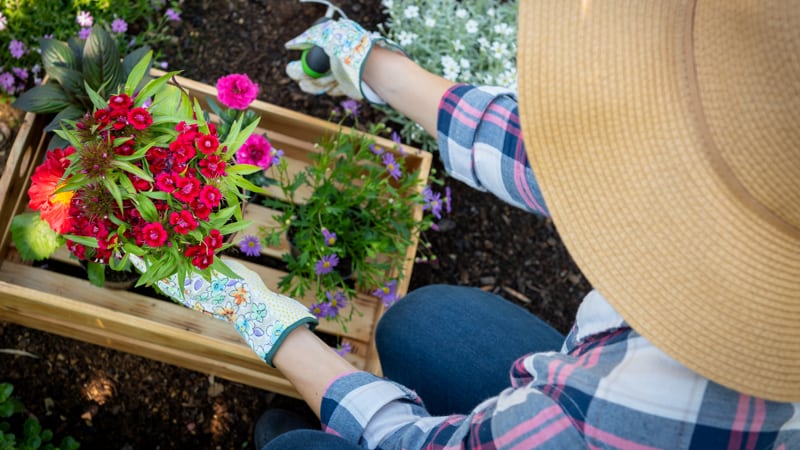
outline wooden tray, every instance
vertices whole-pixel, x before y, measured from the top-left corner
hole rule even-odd
[[[250,350],[231,325],[167,301],[130,291],[121,291],[95,287],[82,278],[22,263],[13,246],[10,234],[11,217],[27,209],[27,192],[33,170],[44,157],[49,136],[42,134],[49,118],[28,113],[25,117],[11,150],[0,184],[0,319],[199,371],[285,395],[299,396],[289,382],[276,370],[270,368]],[[283,150],[291,165],[300,171],[309,161],[309,154],[320,137],[337,129],[336,124],[257,100],[250,108],[261,116],[260,128],[256,132],[266,132],[275,147]],[[375,327],[383,312],[381,300],[364,293],[353,300],[361,314],[354,314],[345,334],[338,323],[322,321],[318,328],[320,332],[338,336],[352,345],[353,349],[346,357],[357,367],[380,375],[380,369],[374,344]],[[431,164],[431,154],[406,147],[407,170],[419,170],[423,180],[428,180]],[[206,98],[216,98],[216,90],[211,86],[178,77],[177,81],[202,103],[207,111]],[[269,288],[276,289],[278,279],[285,274],[278,270],[244,261],[247,266],[261,274]],[[414,243],[408,250],[404,266],[405,278],[399,283],[398,294],[406,294],[419,236],[415,236]],[[244,215],[264,225],[271,220],[271,211],[256,205],[248,205]],[[62,248],[52,259],[69,264],[77,264]],[[264,254],[279,258],[286,249],[283,243],[279,248],[266,248]],[[381,137],[375,137],[377,144],[390,149],[394,142]],[[409,213],[421,218],[423,212],[420,207]],[[312,297],[299,300],[308,305],[315,301]]]

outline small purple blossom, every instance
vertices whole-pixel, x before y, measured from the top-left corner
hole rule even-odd
[[[54,38],[54,34],[53,33],[49,33],[42,36],[43,39],[52,39]]]
[[[158,66],[162,69],[166,70],[168,67],[168,63],[167,61],[163,61],[159,63],[158,62]]]
[[[399,180],[402,174],[399,166],[395,160],[394,155],[388,152],[382,155],[382,161],[384,165],[389,173],[395,180]]]
[[[352,344],[349,342],[343,342],[342,344],[337,347],[334,351],[340,356],[344,356],[352,351]]]
[[[346,113],[348,113],[354,117],[358,117],[359,109],[359,102],[353,99],[348,99],[340,102],[340,106],[343,108]]]
[[[93,23],[93,18],[90,12],[86,11],[80,11],[76,17],[76,21],[80,26],[84,28],[88,28],[92,27]]]
[[[278,164],[283,156],[285,151],[272,147],[271,153],[272,159],[272,164]]]
[[[255,257],[260,256],[260,251],[262,247],[260,240],[256,236],[250,235],[246,235],[239,243],[239,248],[246,256]]]
[[[26,53],[26,49],[24,43],[15,39],[12,39],[9,45],[9,50],[12,56],[16,59],[20,59]]]
[[[29,75],[28,70],[27,70],[23,68],[14,67],[13,69],[12,67],[12,73],[13,71],[14,75],[21,80],[27,80]]]
[[[10,94],[14,93],[14,88],[15,80],[13,74],[6,72],[2,72],[4,73],[0,73],[0,87],[5,91]]]
[[[423,210],[430,210],[432,215],[438,219],[441,219],[442,204],[439,193],[433,191],[430,186],[426,186],[422,192],[424,200]]]
[[[450,214],[452,209],[452,205],[451,188],[448,186],[446,186],[445,191],[445,200],[444,200],[446,208],[446,213]]]
[[[328,300],[328,304],[334,309],[338,312],[338,311],[347,306],[347,298],[343,292],[337,291],[334,295],[330,291],[326,291],[326,296]]]
[[[322,231],[323,236],[326,247],[327,246],[329,247],[336,243],[337,236],[335,232],[332,232],[325,228],[323,228]]]
[[[336,316],[337,311],[333,310],[329,304],[325,302],[321,302],[310,305],[309,310],[311,314],[318,318],[331,318]]]
[[[383,148],[374,144],[369,144],[369,148],[372,152],[372,153],[376,155],[380,155],[384,153],[384,152]]]
[[[383,287],[379,288],[372,292],[372,295],[381,299],[385,307],[390,307],[397,299],[397,280],[392,280],[387,282]]]
[[[401,155],[406,156],[406,153],[401,144],[401,138],[399,134],[394,131],[391,134],[391,140],[397,144],[397,148]]]
[[[128,30],[128,26],[127,22],[123,19],[119,18],[117,18],[112,22],[111,27],[111,32],[119,34],[124,33]]]
[[[332,272],[334,267],[336,267],[339,262],[339,257],[335,254],[329,254],[331,255],[326,255],[316,262],[315,267],[315,273],[318,275],[323,275]]]
[[[80,30],[78,34],[78,38],[84,40],[88,39],[91,33],[91,28],[89,27],[85,27]]]
[[[180,22],[181,20],[180,14],[175,10],[173,8],[169,8],[165,11],[165,15],[168,19],[168,20],[176,22]]]

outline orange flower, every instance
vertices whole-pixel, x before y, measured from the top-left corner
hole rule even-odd
[[[241,305],[246,302],[248,293],[243,286],[239,286],[235,291],[231,293],[237,305]]]
[[[51,228],[58,233],[67,233],[71,228],[69,209],[73,191],[55,193],[65,182],[62,178],[69,163],[67,156],[75,152],[74,147],[68,147],[63,150],[57,148],[47,153],[45,161],[36,168],[31,178],[32,182],[28,192],[30,198],[29,207],[34,210],[38,210],[43,220],[47,221]]]

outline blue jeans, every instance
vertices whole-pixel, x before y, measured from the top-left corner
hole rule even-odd
[[[387,310],[377,326],[376,343],[384,376],[416,391],[423,400],[428,411],[433,415],[466,414],[484,400],[495,395],[510,385],[509,370],[514,360],[528,353],[559,350],[565,337],[536,316],[506,300],[475,288],[439,285],[432,285],[415,290]],[[355,449],[360,448],[339,438],[317,430],[295,430],[279,436],[264,449]]]

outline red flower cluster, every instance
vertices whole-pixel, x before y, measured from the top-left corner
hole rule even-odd
[[[209,216],[221,206],[223,196],[218,186],[222,177],[226,176],[226,164],[221,155],[226,149],[220,145],[214,125],[209,123],[207,133],[196,124],[179,123],[175,128],[177,135],[167,147],[154,146],[149,148],[142,158],[130,158],[151,136],[153,120],[146,108],[133,107],[134,101],[126,94],[111,96],[107,108],[98,111],[77,124],[84,140],[78,160],[89,182],[72,195],[68,214],[71,225],[66,233],[97,238],[99,248],[88,248],[77,242],[67,241],[68,248],[78,258],[106,264],[121,242],[130,242],[143,249],[176,248],[199,269],[204,269],[213,263],[215,252],[223,246],[222,234],[208,224]],[[115,180],[127,194],[121,208],[107,186],[109,180]],[[132,170],[123,171],[113,163],[117,157],[141,170],[138,177]],[[116,179],[109,171],[117,171]]]

